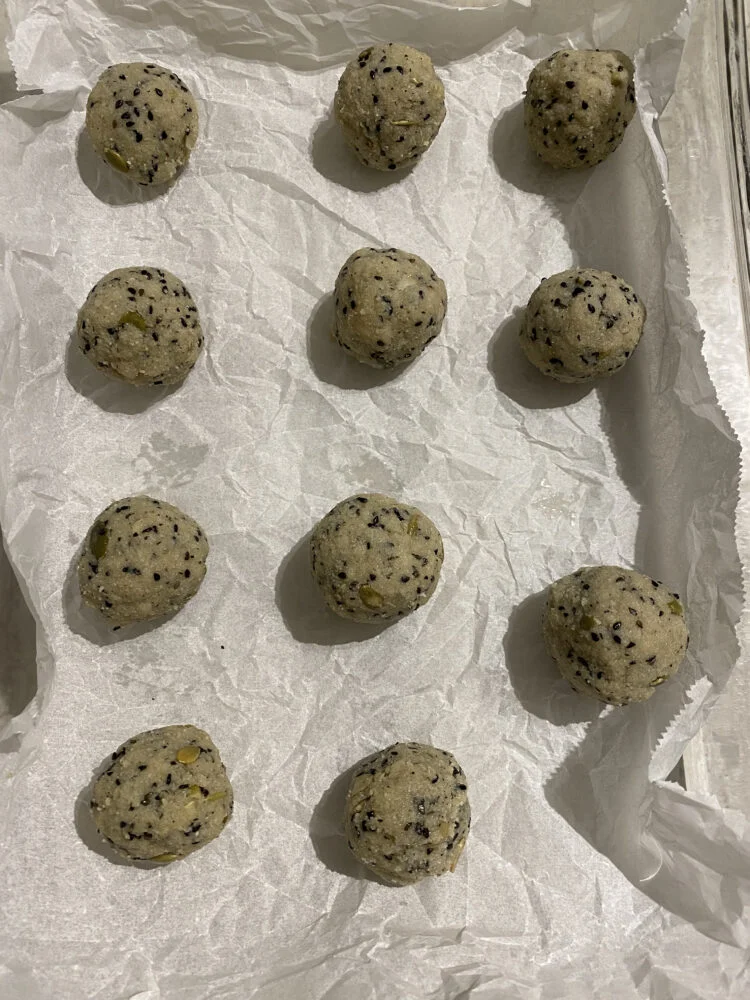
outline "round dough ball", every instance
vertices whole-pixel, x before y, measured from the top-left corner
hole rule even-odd
[[[410,613],[427,602],[436,588],[443,560],[443,545],[440,533],[432,521],[416,508],[380,494],[358,494],[338,503],[313,529],[310,546],[313,574],[329,607],[337,614],[352,621],[365,623],[391,621]]]
[[[171,504],[145,496],[132,496],[113,502],[97,518],[89,530],[78,566],[78,580],[83,600],[116,626],[154,619],[179,610],[196,594],[205,575],[209,545],[204,533],[195,521]]]
[[[339,272],[335,287],[335,340],[357,360],[373,367],[387,369],[406,362],[422,351],[440,333],[447,306],[446,286],[426,262],[416,255],[394,248],[382,250],[363,247],[350,256]]]
[[[561,382],[574,383],[612,375],[625,365],[640,341],[646,318],[646,309],[630,285],[615,275],[593,269],[575,268],[555,275],[542,281],[529,300],[520,333],[520,343],[529,361],[544,374]]]
[[[344,823],[348,844],[357,859],[385,881],[400,886],[416,883],[426,877],[453,872],[465,845],[470,826],[470,808],[465,774],[451,753],[430,746],[412,742],[394,744],[370,756],[358,768],[352,779],[348,790]]]
[[[398,42],[368,47],[348,64],[340,79],[334,103],[334,111],[346,141],[363,164],[381,170],[394,170],[414,164],[429,147],[437,135],[446,113],[443,84],[436,74],[430,57],[416,49]]]
[[[191,725],[175,725],[140,733],[123,744],[111,756],[111,764],[93,785],[90,802],[92,817],[99,832],[119,854],[134,860],[148,860],[167,863],[187,856],[219,835],[232,814],[233,791],[217,749],[207,733]]]
[[[580,50],[561,50],[536,65],[529,78],[524,104],[524,118],[527,135],[532,148],[543,161],[555,168],[581,168],[594,166],[607,158],[621,144],[627,127],[635,113],[634,65],[626,55],[618,51]]]
[[[92,90],[87,103],[86,127],[95,151],[113,167],[142,185],[155,185],[169,182],[187,162],[198,137],[198,115],[196,102],[190,91],[176,74],[161,66],[137,62],[111,65],[102,74]]]
[[[555,582],[550,588],[543,623],[545,645],[562,674],[578,692],[611,704],[621,705],[648,700],[656,688],[677,671],[685,655],[689,639],[684,610],[678,595],[669,591],[666,586],[638,572],[612,566],[598,566],[584,568]]]
[[[183,380],[195,364],[204,342],[197,309],[187,287],[169,271],[148,267],[128,267],[112,271],[99,280],[89,293],[79,313],[77,325],[77,341],[82,352],[103,374],[134,385],[174,384]]]

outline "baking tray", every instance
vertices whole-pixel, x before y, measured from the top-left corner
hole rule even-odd
[[[27,694],[30,690],[30,688],[28,686],[26,690],[27,692]],[[22,701],[23,700],[23,696],[20,700]],[[29,634],[28,631],[27,634]],[[489,995],[488,993],[487,995]]]

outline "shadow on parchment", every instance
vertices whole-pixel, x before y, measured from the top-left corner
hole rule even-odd
[[[104,411],[128,414],[142,413],[161,402],[179,390],[183,383],[160,386],[136,386],[105,376],[92,365],[78,348],[76,331],[74,330],[68,339],[65,356],[65,371],[68,381],[75,391],[88,398]]]
[[[402,181],[410,174],[416,165],[390,171],[383,171],[361,164],[345,141],[342,132],[331,109],[326,117],[320,120],[314,132],[311,144],[312,161],[315,168],[326,179],[355,192],[368,193],[375,192],[389,187]]]
[[[326,790],[313,811],[309,826],[309,834],[317,857],[329,870],[352,878],[384,885],[389,884],[380,879],[365,866],[358,861],[348,846],[344,830],[345,806],[348,789],[352,778],[366,758],[362,759],[337,777]]]
[[[111,754],[94,770],[90,782],[79,792],[74,805],[74,824],[79,837],[88,849],[104,858],[111,863],[117,865],[148,870],[165,869],[164,863],[130,859],[122,856],[114,848],[98,831],[93,819],[90,806],[94,785],[100,776],[109,769],[112,763]]]
[[[292,549],[280,565],[276,579],[276,603],[289,633],[299,642],[321,645],[340,645],[372,639],[396,623],[386,622],[372,625],[349,621],[334,614],[327,606],[313,577],[310,564],[310,539],[312,532],[308,532]]]
[[[308,327],[308,354],[311,366],[315,374],[321,381],[347,389],[364,390],[387,384],[398,379],[417,360],[418,356],[409,363],[390,369],[377,369],[361,363],[347,355],[347,351],[334,340],[332,333],[334,322],[334,293],[328,293],[319,302],[312,313]]]
[[[519,701],[527,711],[558,726],[579,722],[591,722],[599,716],[604,706],[595,700],[586,698],[575,692],[561,675],[545,647],[542,634],[542,622],[547,593],[543,591],[527,598],[512,611],[503,643],[505,663],[514,691]]]
[[[151,202],[166,195],[179,178],[185,167],[181,168],[171,180],[164,184],[143,186],[130,179],[122,173],[110,166],[98,155],[93,146],[87,130],[84,125],[80,130],[77,141],[76,158],[79,173],[83,182],[99,201],[111,206],[126,206]]]
[[[120,627],[114,627],[95,609],[85,604],[82,599],[78,579],[78,564],[85,549],[85,541],[77,549],[69,566],[62,592],[63,613],[67,624],[71,631],[98,646],[102,647],[133,639],[157,629],[180,613],[180,609],[157,619],[132,624]]]
[[[528,361],[521,348],[519,341],[519,334],[526,309],[519,307],[500,324],[488,347],[488,367],[499,390],[519,404],[529,409],[549,409],[563,407],[578,402],[593,390],[592,384],[568,384],[559,382],[543,374]]]
[[[3,542],[0,536],[0,597],[3,623],[0,632],[0,706],[3,721],[7,721],[20,715],[31,702],[36,694],[38,683],[36,657],[36,622],[29,608],[22,589],[6,554]],[[19,746],[19,736],[11,735],[0,743],[0,753],[15,752]]]

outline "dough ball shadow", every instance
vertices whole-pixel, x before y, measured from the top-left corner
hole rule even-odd
[[[362,758],[333,781],[314,808],[309,825],[309,834],[317,857],[330,871],[363,881],[370,881],[380,885],[388,885],[358,861],[348,846],[344,830],[345,805],[349,785],[353,776],[366,758]]]
[[[594,383],[572,384],[559,382],[543,374],[528,361],[520,345],[519,336],[526,308],[518,307],[499,327],[489,343],[488,354],[488,367],[499,390],[519,404],[529,409],[547,409],[563,407],[578,402],[592,390]]]
[[[490,134],[490,154],[500,176],[519,190],[542,196],[549,202],[557,215],[565,221],[571,207],[578,200],[590,177],[590,170],[561,170],[553,168],[541,161],[531,148],[525,132],[523,101],[503,111],[496,120]]]
[[[529,712],[558,726],[564,726],[571,723],[592,721],[598,717],[604,706],[573,691],[561,675],[545,647],[542,634],[542,623],[547,594],[546,590],[529,596],[512,611],[503,643],[506,667],[515,693],[522,706]]]
[[[312,532],[308,532],[293,548],[281,563],[276,577],[275,596],[277,607],[290,634],[299,642],[321,645],[340,645],[371,640],[395,623],[389,622],[370,625],[348,621],[336,615],[327,607],[311,571],[309,549]]]
[[[163,386],[136,386],[110,378],[100,373],[84,356],[78,347],[75,328],[68,339],[65,357],[65,373],[68,381],[75,391],[89,399],[106,412],[117,412],[127,414],[142,413],[161,402],[180,389],[183,383]]]
[[[308,326],[308,354],[311,366],[315,374],[321,381],[346,389],[365,390],[389,383],[400,377],[412,364],[416,357],[408,364],[389,369],[377,369],[361,363],[348,356],[346,351],[333,338],[335,298],[332,292],[324,296],[318,303],[313,311]]]
[[[63,613],[66,623],[71,631],[98,646],[103,647],[136,638],[158,628],[179,614],[179,610],[150,621],[135,623],[117,628],[109,623],[97,610],[86,605],[82,599],[78,582],[77,566],[85,547],[85,540],[77,549],[70,564],[63,587],[62,596]]]
[[[131,180],[104,162],[95,151],[86,127],[82,126],[77,139],[76,160],[80,176],[83,182],[96,198],[106,204],[113,206],[120,206],[149,202],[166,195],[185,168],[180,169],[172,180],[162,185],[142,186]]]
[[[37,693],[38,683],[36,656],[36,623],[23,590],[6,555],[3,543],[0,537],[0,606],[5,617],[0,632],[4,641],[3,651],[0,657],[0,703],[3,707],[0,713],[0,729],[12,719],[22,714]],[[16,732],[0,742],[0,754],[16,752],[21,744],[21,737]]]
[[[129,859],[117,853],[98,831],[90,810],[90,802],[94,784],[112,763],[109,755],[94,772],[88,784],[81,790],[76,798],[74,806],[74,824],[79,837],[88,849],[106,859],[110,863],[131,868],[138,868],[151,871],[166,867],[162,863]]]
[[[311,143],[311,156],[313,164],[318,173],[326,179],[355,192],[370,193],[386,188],[403,180],[411,173],[416,164],[392,171],[381,171],[361,164],[346,143],[331,108],[327,116],[319,121],[314,131]]]

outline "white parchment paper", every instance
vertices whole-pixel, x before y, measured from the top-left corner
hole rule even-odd
[[[4,799],[0,813],[3,879],[0,983],[10,997],[557,997],[667,995],[677,980],[690,989],[690,964],[668,959],[672,975],[647,973],[664,935],[690,931],[667,910],[724,943],[746,946],[750,841],[745,820],[664,781],[735,663],[743,579],[734,538],[740,452],[707,376],[678,236],[662,194],[666,166],[657,121],[673,87],[687,24],[679,1],[511,2],[460,8],[429,2],[274,4],[11,0],[12,54],[20,86],[45,91],[4,108],[0,195],[2,219],[0,522],[39,626],[38,697],[2,731]],[[542,591],[551,580],[587,562],[631,563],[669,581],[686,598],[692,630],[691,654],[679,677],[645,705],[617,711],[581,702],[554,673],[538,639]],[[115,745],[142,729],[183,720],[208,728],[227,762],[238,804],[223,837],[185,863],[154,872],[111,863],[86,823],[85,793],[92,774]],[[399,738],[429,741],[455,751],[469,775],[474,829],[456,875],[399,891],[367,881],[349,858],[339,825],[346,771],[362,755]],[[390,493],[421,506],[442,529],[447,558],[440,590],[424,610],[378,636],[325,615],[308,575],[305,539],[315,521],[339,499],[360,488]],[[71,569],[90,520],[113,498],[139,490],[173,501],[201,521],[213,545],[206,582],[186,611],[158,627],[111,635],[80,606]],[[201,309],[208,349],[183,388],[146,394],[108,384],[69,347],[79,302],[102,273],[130,263],[162,264],[185,279]],[[525,150],[519,104],[532,62],[565,43],[613,46],[638,53],[640,116],[613,160],[581,176],[551,176]],[[592,391],[550,385],[521,362],[515,342],[521,308],[540,279],[575,262],[622,272],[649,304],[649,333],[628,369]],[[359,46],[393,37],[430,49],[446,85],[449,115],[429,156],[406,178],[377,177],[351,163],[331,119],[329,108],[342,65]],[[347,254],[366,244],[403,246],[430,261],[449,286],[449,315],[442,336],[407,370],[383,376],[353,367],[329,339],[332,281]],[[201,136],[186,174],[167,192],[136,190],[97,161],[82,131],[87,92],[105,64],[135,58],[163,62],[182,74],[200,100]],[[740,996],[748,981],[732,950],[711,944],[725,996]]]

